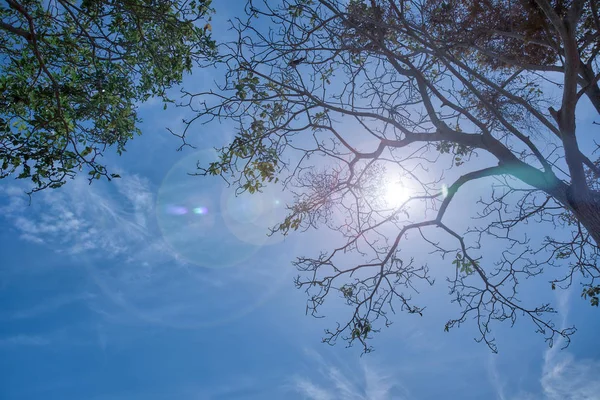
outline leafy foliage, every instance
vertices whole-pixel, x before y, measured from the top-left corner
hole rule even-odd
[[[582,296],[585,299],[589,298],[591,305],[594,306],[598,307],[600,303],[600,286],[589,286],[583,289]]]
[[[112,178],[118,175],[108,173],[100,160],[106,148],[115,148],[118,154],[122,153],[128,140],[139,134],[137,111],[138,105],[152,97],[161,98],[165,107],[170,100],[166,92],[172,85],[180,83],[184,74],[201,62],[216,57],[216,47],[210,36],[210,25],[201,23],[210,15],[210,0],[190,1],[168,0],[87,0],[79,1],[7,0],[0,9],[0,179],[16,173],[18,178],[31,180],[35,185],[33,191],[59,187],[80,170],[85,170],[91,179]]]

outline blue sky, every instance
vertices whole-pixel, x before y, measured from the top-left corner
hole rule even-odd
[[[323,328],[332,324],[338,310],[330,308],[324,321],[304,316],[304,294],[293,287],[292,256],[320,246],[326,233],[297,235],[260,246],[249,247],[241,228],[226,224],[227,190],[218,182],[183,176],[190,186],[181,192],[181,203],[208,193],[214,194],[197,207],[207,207],[207,214],[182,215],[182,235],[189,234],[187,245],[172,232],[160,226],[161,192],[185,155],[165,150],[163,159],[145,157],[154,148],[175,148],[178,142],[157,129],[135,140],[125,156],[111,161],[120,168],[123,179],[89,186],[85,179],[77,179],[60,190],[39,193],[29,207],[18,182],[5,180],[1,183],[0,294],[0,368],[2,399],[264,399],[408,399],[457,398],[535,399],[596,398],[600,392],[597,311],[578,298],[578,293],[560,293],[555,301],[564,325],[575,323],[580,328],[568,350],[548,349],[524,319],[512,329],[503,326],[496,330],[501,353],[492,355],[486,346],[474,342],[472,324],[445,334],[442,325],[455,308],[448,304],[443,284],[425,294],[429,311],[421,318],[398,314],[393,325],[376,336],[374,352],[361,357],[359,348],[331,347],[320,343]],[[222,264],[202,265],[221,240],[227,244]],[[190,218],[214,217],[215,222],[192,223]],[[257,210],[256,202],[242,199],[249,210]],[[192,246],[196,251],[178,251],[176,246]],[[268,200],[276,199],[276,193],[267,195]],[[249,217],[238,224],[249,224]]]
[[[443,279],[421,297],[428,308],[423,317],[400,314],[393,318],[394,324],[375,336],[375,352],[361,356],[361,348],[331,347],[320,343],[324,327],[330,327],[343,311],[334,304],[328,306],[325,320],[304,316],[306,295],[293,287],[294,270],[290,262],[296,255],[316,252],[327,244],[329,232],[319,231],[272,238],[257,236],[282,215],[287,196],[273,187],[260,196],[235,198],[221,180],[188,176],[196,160],[206,161],[215,156],[212,147],[229,139],[234,132],[226,125],[197,126],[191,138],[198,148],[175,152],[180,142],[165,131],[164,126],[175,127],[186,111],[173,108],[161,113],[151,103],[141,106],[143,135],[131,142],[122,158],[107,154],[106,161],[123,179],[90,184],[81,176],[60,189],[36,194],[29,206],[22,183],[8,178],[0,182],[0,398],[60,400],[181,399],[188,400],[263,399],[353,400],[482,399],[515,400],[538,399],[600,399],[600,348],[597,341],[598,311],[579,298],[578,286],[567,292],[551,292],[545,279],[527,286],[526,297],[549,296],[560,313],[555,321],[563,326],[577,325],[578,331],[568,349],[548,348],[526,320],[520,320],[515,327],[496,326],[499,355],[473,340],[476,327],[470,323],[445,334],[443,324],[459,310],[449,302]],[[207,69],[187,81],[200,86],[218,73]],[[216,30],[227,17],[226,10],[217,8]]]

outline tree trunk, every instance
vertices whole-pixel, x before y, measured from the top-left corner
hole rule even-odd
[[[592,191],[591,191],[582,195],[577,195],[577,194],[569,196],[569,201],[571,209],[578,221],[582,224],[593,239],[598,247],[600,247],[600,193]]]
[[[593,69],[588,65],[581,63],[580,68],[580,75],[584,82],[582,86],[589,86],[585,93],[598,113],[600,115],[600,88],[597,82],[594,82],[595,75]]]
[[[600,88],[597,84],[593,84],[591,88],[586,91],[586,94],[599,114],[600,114]]]

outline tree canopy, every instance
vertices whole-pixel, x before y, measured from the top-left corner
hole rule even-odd
[[[184,73],[203,62],[214,58],[216,47],[210,36],[210,0],[187,1],[175,0],[6,0],[0,7],[0,160],[0,179],[15,174],[18,178],[29,179],[34,183],[33,191],[59,187],[83,168],[91,179],[116,177],[101,162],[102,153],[111,146],[120,154],[128,140],[139,134],[137,110],[139,104],[154,96],[168,103],[167,89],[181,82]]]
[[[298,258],[295,263],[300,273],[295,283],[308,293],[308,311],[317,316],[325,301],[338,297],[349,306],[348,317],[326,332],[324,342],[359,342],[367,352],[372,334],[391,321],[391,314],[400,311],[415,315],[424,314],[416,289],[434,283],[429,265],[410,255],[407,243],[417,239],[442,258],[435,272],[446,276],[450,292],[460,311],[446,322],[446,331],[473,317],[478,330],[477,337],[495,351],[493,323],[527,318],[551,345],[558,336],[568,342],[575,328],[556,326],[551,317],[554,310],[549,303],[532,304],[531,297],[522,302],[519,289],[525,277],[546,276],[548,291],[582,283],[582,295],[598,306],[600,246],[600,165],[594,158],[593,140],[597,123],[580,113],[590,107],[600,113],[599,67],[600,17],[595,0],[434,1],[425,0],[284,0],[277,3],[250,1],[246,5],[247,18],[232,23],[239,39],[223,47],[228,72],[222,87],[205,93],[186,92],[200,122],[227,119],[238,125],[237,137],[220,151],[220,160],[200,168],[199,174],[221,175],[242,191],[255,192],[277,179],[296,194],[287,217],[272,230],[278,233],[327,227],[339,233],[342,243],[319,253]],[[395,184],[408,192],[401,201],[389,200],[385,193]],[[541,223],[545,233],[530,227]]]

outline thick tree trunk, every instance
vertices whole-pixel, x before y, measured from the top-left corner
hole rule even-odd
[[[572,211],[579,222],[582,224],[593,239],[598,247],[600,247],[600,193],[590,191],[583,195],[577,195],[577,194],[569,196],[569,201]]]
[[[594,84],[586,92],[587,97],[589,98],[592,104],[595,108],[597,111],[599,115],[600,113],[600,88],[598,84]]]
[[[600,115],[600,87],[597,82],[594,82],[595,75],[593,69],[588,65],[581,63],[580,68],[580,75],[583,81],[584,81],[583,86],[589,86],[585,93],[598,113]]]

